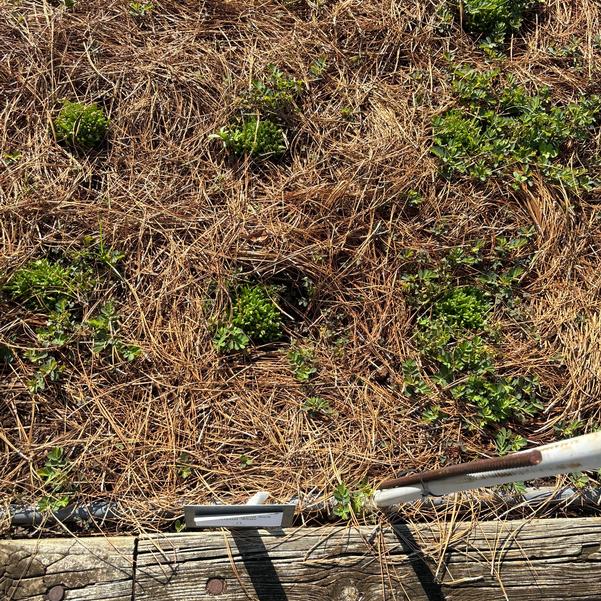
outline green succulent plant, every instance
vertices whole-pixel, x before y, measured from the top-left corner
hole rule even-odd
[[[57,141],[72,147],[87,150],[99,148],[107,134],[109,122],[102,109],[94,103],[87,104],[65,100],[58,115],[53,122],[55,134]]]
[[[262,285],[245,285],[240,290],[237,295],[233,309],[232,325],[239,328],[254,342],[272,342],[278,340],[282,333],[282,324],[280,312],[272,299],[273,291]]]
[[[285,134],[281,127],[269,119],[260,119],[254,116],[245,119],[240,123],[223,127],[216,136],[222,140],[226,148],[236,155],[248,155],[260,159],[277,158],[283,154],[288,146]]]
[[[263,343],[276,341],[282,337],[282,323],[280,311],[273,300],[275,293],[274,288],[258,284],[246,284],[237,290],[229,318],[216,324],[216,328],[213,336],[213,346],[220,353],[225,354],[246,349],[252,343]]]

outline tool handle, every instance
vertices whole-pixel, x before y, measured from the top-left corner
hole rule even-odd
[[[386,480],[380,484],[377,488],[381,490],[386,489],[409,486],[456,476],[501,470],[538,465],[542,460],[542,455],[540,451],[536,450],[512,454],[505,457],[498,457],[453,465],[438,469],[407,475],[399,478]]]

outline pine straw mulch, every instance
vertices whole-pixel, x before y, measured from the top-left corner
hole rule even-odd
[[[518,191],[501,182],[444,181],[437,174],[437,160],[429,153],[432,117],[454,103],[450,86],[448,52],[455,63],[485,67],[485,56],[458,25],[440,34],[436,1],[388,2],[374,0],[319,3],[155,1],[152,13],[142,19],[130,15],[127,0],[91,0],[68,10],[41,0],[3,3],[0,12],[0,139],[3,152],[20,151],[21,159],[0,168],[0,270],[3,278],[33,258],[80,248],[83,238],[102,231],[105,242],[126,253],[119,282],[111,278],[86,309],[88,315],[110,297],[116,301],[126,337],[142,347],[144,356],[131,364],[84,358],[70,362],[60,382],[32,396],[24,384],[33,369],[21,353],[37,345],[34,332],[46,319],[0,296],[0,342],[11,345],[17,358],[0,378],[0,489],[2,500],[35,503],[44,493],[36,473],[53,447],[62,447],[69,461],[74,500],[117,499],[131,508],[141,526],[154,527],[159,509],[179,509],[184,503],[239,502],[258,489],[268,490],[278,502],[299,495],[304,517],[311,523],[310,500],[328,497],[338,483],[376,482],[399,471],[437,467],[443,455],[453,462],[495,454],[494,432],[465,430],[460,411],[447,402],[448,419],[433,427],[420,420],[425,406],[405,396],[400,361],[414,357],[412,311],[405,301],[399,278],[413,267],[407,249],[435,257],[479,239],[492,249],[496,238],[535,225],[533,258],[522,282],[533,336],[525,335],[523,325],[500,314],[495,318],[504,335],[496,345],[503,370],[539,377],[547,409],[525,424],[510,424],[534,445],[555,440],[555,424],[582,419],[585,431],[599,425],[601,272],[598,268],[601,221],[595,193],[577,196],[541,182]],[[599,91],[599,8],[593,0],[547,1],[512,42],[501,68],[534,88],[548,83],[557,98],[568,99]],[[261,164],[230,158],[211,136],[236,112],[241,94],[272,63],[307,82],[286,157],[281,162]],[[211,322],[227,308],[229,285],[234,277],[296,285],[308,276],[316,290],[306,309],[285,307],[287,340],[224,359],[213,350]],[[105,108],[111,119],[109,144],[101,152],[78,156],[55,144],[49,126],[62,98],[95,101]],[[286,355],[292,338],[314,346],[317,369],[312,392],[328,400],[337,415],[317,421],[299,409],[308,392],[295,378]],[[577,55],[552,56],[548,48],[576,43]],[[417,209],[406,206],[407,191],[419,190],[425,200]],[[183,479],[177,464],[184,452],[191,458],[192,474]],[[328,64],[323,76],[310,77],[310,66],[322,56]],[[404,511],[411,519],[430,514],[418,507]],[[243,469],[239,456],[251,457],[254,463]],[[591,153],[599,152],[599,136],[591,141]]]

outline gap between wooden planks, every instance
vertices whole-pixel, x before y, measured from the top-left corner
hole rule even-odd
[[[482,601],[508,599],[512,601],[601,600],[601,519],[587,518],[455,524],[451,526],[424,524],[410,526],[345,528],[341,527],[302,528],[273,533],[262,531],[203,532],[126,537],[100,537],[73,539],[0,540],[0,599],[4,601],[41,601],[50,597],[55,601],[60,594],[65,601],[182,601],[259,599],[263,601],[356,601],[403,600],[420,601],[449,600]],[[425,558],[429,552],[440,559],[436,563]]]

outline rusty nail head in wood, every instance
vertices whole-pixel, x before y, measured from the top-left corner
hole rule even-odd
[[[219,595],[223,593],[225,589],[225,580],[222,578],[209,578],[206,585],[206,590],[208,594],[213,595]]]
[[[48,590],[46,596],[47,601],[60,601],[63,599],[65,592],[65,587],[61,585],[56,585]]]

